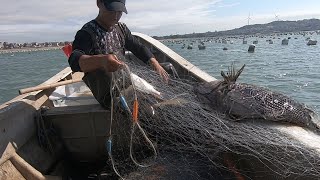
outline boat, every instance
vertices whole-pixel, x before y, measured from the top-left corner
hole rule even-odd
[[[64,158],[67,153],[74,159],[80,162],[94,162],[102,156],[106,156],[105,143],[106,135],[109,131],[110,125],[107,120],[111,112],[102,108],[94,98],[90,90],[86,87],[82,81],[83,73],[79,72],[73,72],[68,66],[48,80],[37,86],[20,90],[21,95],[18,96],[0,106],[0,179],[63,179],[63,171],[67,170],[68,159]],[[202,82],[207,82],[216,81],[217,79],[195,66],[175,52],[160,42],[144,34],[138,33],[132,33],[137,39],[147,47],[151,49],[159,62],[172,64],[175,68],[180,77],[191,76],[195,81]],[[301,143],[307,148],[313,149],[319,153],[320,145],[320,140],[319,135],[314,134],[300,127],[283,124],[272,125],[266,124],[266,126],[280,130],[290,136],[293,141]],[[251,173],[252,177],[259,177],[259,179],[274,179],[278,175],[266,167],[262,166],[256,166],[256,171]],[[245,161],[249,164],[262,164],[255,159],[249,158],[245,155],[238,154],[239,158]],[[288,175],[288,178],[305,179],[310,179],[310,176],[302,174],[298,175]],[[60,137],[51,141],[47,137],[52,133],[56,133]],[[125,55],[133,60],[139,61],[132,53],[128,52]],[[53,123],[55,129],[49,124],[45,124],[44,121]],[[115,132],[120,136],[122,132]],[[315,179],[320,176],[311,176]],[[270,162],[262,162],[267,164],[270,165]]]

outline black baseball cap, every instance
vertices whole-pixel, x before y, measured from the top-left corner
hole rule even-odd
[[[127,0],[103,0],[104,6],[105,6],[107,10],[112,11],[121,11],[126,13],[127,15],[127,10],[125,6],[125,1]]]

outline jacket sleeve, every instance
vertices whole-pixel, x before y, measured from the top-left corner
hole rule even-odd
[[[81,69],[79,65],[79,60],[81,56],[85,54],[89,55],[93,45],[92,39],[89,33],[83,30],[79,30],[76,35],[72,45],[72,48],[73,50],[68,60],[68,62],[73,72],[81,71]]]
[[[149,49],[140,43],[131,33],[131,32],[125,24],[121,23],[123,34],[124,32],[125,40],[125,48],[130,51],[136,56],[144,62],[147,63],[149,62],[150,58],[154,57],[154,56]]]

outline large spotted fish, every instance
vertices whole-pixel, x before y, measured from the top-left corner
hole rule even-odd
[[[280,93],[274,92],[268,89],[249,84],[235,82],[243,70],[245,66],[244,64],[239,71],[236,72],[233,65],[227,74],[227,76],[222,70],[221,74],[224,80],[218,80],[207,83],[203,83],[195,86],[195,92],[200,100],[205,106],[222,112],[228,115],[233,119],[237,120],[248,119],[264,119],[273,121],[277,121],[293,123],[297,125],[318,131],[319,125],[312,120],[315,113],[303,104],[300,103],[287,96]]]

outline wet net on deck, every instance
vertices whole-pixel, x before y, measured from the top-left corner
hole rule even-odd
[[[161,97],[136,91],[139,105],[138,123],[146,134],[145,137],[137,126],[132,134],[132,116],[121,107],[119,92],[114,91],[114,117],[113,121],[117,129],[111,131],[126,131],[121,134],[112,135],[114,147],[112,151],[113,164],[121,176],[126,179],[257,179],[259,175],[266,175],[263,177],[272,177],[281,178],[302,176],[313,178],[319,177],[320,173],[319,158],[319,152],[307,147],[288,135],[282,132],[275,123],[256,120],[251,120],[235,122],[225,115],[217,112],[204,109],[193,91],[196,81],[181,79],[173,79],[167,84],[162,81],[158,74],[147,67],[129,61],[125,63],[130,67],[130,72],[134,73],[154,86],[161,93]],[[127,70],[113,74],[118,78],[114,82],[125,98],[132,114],[133,109],[134,95],[133,90],[128,90],[131,83]],[[151,139],[152,145],[147,141]],[[107,172],[106,168],[101,172]],[[156,148],[156,154],[153,149]]]

